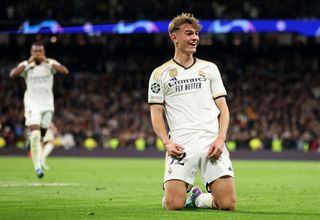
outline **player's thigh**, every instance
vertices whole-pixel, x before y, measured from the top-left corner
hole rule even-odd
[[[167,182],[171,180],[179,180],[188,183],[188,190],[190,190],[191,189],[193,184],[196,177],[197,165],[197,161],[199,161],[198,157],[190,152],[186,148],[186,153],[181,156],[178,158],[174,158],[167,154],[166,157],[165,163],[164,182]]]
[[[235,187],[234,178],[230,176],[224,176],[219,178],[213,182],[209,184],[209,187],[211,192],[214,197],[214,202],[218,207],[219,209],[223,209],[234,210],[236,201],[236,192]]]
[[[201,158],[200,165],[200,169],[201,175],[203,182],[206,186],[208,191],[210,191],[209,184],[213,183],[216,180],[224,176],[228,176],[232,177],[234,176],[234,172],[233,170],[231,161],[229,157],[229,153],[227,150],[226,146],[224,146],[223,152],[219,159],[217,160],[208,159],[209,144],[203,151]]]
[[[29,110],[25,111],[25,125],[28,127],[32,127],[40,126],[41,122],[41,115],[40,111],[32,110]],[[40,129],[38,127],[36,128]]]
[[[45,111],[47,112],[43,112],[41,115],[41,128],[43,128],[47,129],[49,126],[52,120],[53,114],[53,112],[51,111]]]
[[[165,203],[166,209],[182,209],[184,206],[186,200],[187,194],[187,183],[181,180],[169,180],[164,183],[164,191]]]
[[[177,143],[183,146],[185,153],[177,158],[171,157],[167,152],[165,162],[164,183],[170,180],[180,180],[188,184],[188,192],[191,188],[195,180],[199,162],[201,157],[201,154],[199,148],[199,144],[198,140],[199,136],[193,133],[189,133],[187,134],[176,134],[171,136],[170,139],[175,143]]]

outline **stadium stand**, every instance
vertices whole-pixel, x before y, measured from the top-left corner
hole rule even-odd
[[[24,2],[4,0],[0,9],[0,19],[10,19],[10,22],[24,21],[26,17],[30,20],[49,19],[54,19],[66,22],[81,22],[85,21],[100,22],[116,22],[120,20],[130,21],[140,19],[161,20],[165,20],[174,16],[184,11],[190,11],[202,19],[210,19],[214,18],[223,19],[252,18],[261,18],[265,19],[276,18],[314,18],[319,17],[320,6],[317,0],[299,1],[284,0],[271,5],[269,1],[260,1],[248,0],[244,1],[238,0],[222,1],[224,0],[182,1],[170,0],[160,2],[156,0],[146,0],[134,2],[134,8],[132,1],[126,0],[119,1],[115,0],[104,1],[100,0],[84,1],[86,0],[75,0],[70,2],[67,7],[63,0],[51,1],[44,1],[36,0]]]
[[[86,138],[93,138],[99,147],[111,147],[111,141],[115,138],[120,143],[115,147],[134,148],[136,138],[144,138],[147,148],[154,148],[156,139],[150,123],[147,99],[147,81],[152,70],[161,63],[170,58],[172,48],[166,35],[111,35],[95,36],[73,35],[58,35],[56,41],[50,42],[53,36],[21,36],[9,36],[1,41],[0,48],[2,52],[0,56],[0,121],[2,125],[0,136],[5,138],[7,147],[15,147],[18,141],[24,140],[23,94],[25,86],[22,79],[17,83],[8,77],[9,69],[16,65],[21,59],[27,59],[29,52],[29,46],[36,37],[47,42],[47,54],[60,60],[69,67],[72,73],[67,77],[56,77],[54,90],[56,111],[54,121],[60,129],[62,135],[70,135],[75,139],[76,147],[83,148]],[[236,144],[236,149],[269,149],[276,151],[290,149],[306,151],[318,151],[320,147],[320,93],[319,58],[318,53],[320,45],[316,38],[304,38],[294,35],[265,35],[253,34],[251,35],[234,35],[202,36],[203,41],[197,52],[197,58],[208,58],[219,66],[228,92],[228,101],[231,113],[231,120],[228,139]]]

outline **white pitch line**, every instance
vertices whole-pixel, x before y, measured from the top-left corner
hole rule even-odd
[[[81,184],[77,183],[67,183],[59,182],[46,183],[32,182],[1,182],[0,180],[0,187],[49,187],[66,186],[78,186]]]

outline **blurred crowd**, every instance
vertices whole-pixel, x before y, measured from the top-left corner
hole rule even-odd
[[[166,20],[182,12],[192,12],[202,19],[225,19],[248,18],[260,18],[264,19],[277,18],[315,18],[319,16],[320,6],[318,0],[300,1],[284,0],[273,3],[269,1],[239,0],[228,0],[230,1],[218,0],[186,1],[169,0],[165,1],[149,0],[132,1],[126,0],[93,0],[89,1],[81,0],[75,0],[69,1],[67,5],[64,0],[48,1],[37,0],[27,1],[18,1],[2,0],[0,10],[0,19],[9,20],[12,22],[20,22],[25,20],[50,19],[58,20],[64,23],[73,23],[89,21],[94,22],[118,22],[119,20],[130,21],[139,19]]]
[[[228,94],[227,100],[230,109],[231,119],[228,136],[230,146],[239,149],[271,149],[276,150],[280,143],[282,149],[291,149],[309,151],[320,151],[320,58],[318,54],[320,44],[313,38],[308,39],[293,35],[255,35],[239,35],[203,36],[196,57],[209,60],[217,64],[221,72]],[[72,139],[68,147],[82,148],[89,138],[95,142],[87,144],[101,147],[112,148],[114,144],[121,147],[136,147],[138,140],[143,140],[146,148],[152,148],[158,143],[150,123],[149,108],[147,101],[147,89],[149,76],[152,70],[173,56],[173,48],[166,35],[120,35],[97,36],[65,35],[63,36],[35,36],[35,37],[46,41],[47,55],[58,60],[69,68],[71,72],[70,76],[56,75],[54,88],[56,111],[53,120],[59,129],[61,140]],[[0,134],[6,141],[6,147],[16,146],[17,141],[25,140],[23,101],[25,87],[23,79],[13,80],[8,77],[10,69],[23,59],[27,59],[29,55],[29,48],[34,36],[7,36],[7,42],[0,44],[0,122],[2,126]]]

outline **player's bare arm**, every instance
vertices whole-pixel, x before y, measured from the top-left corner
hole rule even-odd
[[[53,69],[54,69],[60,73],[65,74],[69,74],[69,71],[66,66],[56,63],[52,63],[51,65]],[[50,62],[49,63],[50,65]]]
[[[35,61],[35,60],[34,56],[29,56],[31,57],[27,60],[29,61],[24,61],[20,63],[14,68],[10,71],[10,76],[11,78],[15,78],[19,76],[20,76],[21,73],[25,70],[26,66],[30,64]]]
[[[10,76],[11,78],[15,78],[19,76],[24,70],[25,69],[25,65],[18,65],[17,67],[13,68],[10,72]]]
[[[213,143],[209,150],[208,154],[208,158],[211,158],[217,160],[221,155],[223,151],[224,143],[226,139],[227,132],[229,124],[229,110],[226,101],[225,97],[221,97],[217,99],[216,98],[215,102],[220,111],[219,120],[219,124],[220,126],[218,135],[216,139]]]
[[[178,157],[184,154],[184,148],[180,145],[176,143],[174,143],[169,139],[163,115],[163,106],[159,104],[152,104],[151,106],[150,104],[151,119],[152,125],[154,130],[157,135],[162,141],[164,144],[169,155],[173,157]]]
[[[65,66],[58,63],[54,62],[46,57],[44,54],[41,54],[39,59],[40,59],[42,63],[43,62],[49,64],[50,67],[60,73],[65,74],[69,74],[69,71]]]

